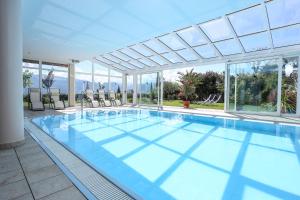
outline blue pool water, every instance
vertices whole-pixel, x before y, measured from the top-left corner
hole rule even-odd
[[[229,200],[241,199],[250,200],[300,199],[300,127],[294,126],[203,116],[188,115],[173,113],[144,110],[126,110],[117,112],[113,111],[107,112],[88,112],[57,116],[49,116],[33,119],[34,123],[55,139],[64,145],[73,152],[130,194],[137,198],[158,200],[163,199],[179,199],[212,200],[224,199]]]

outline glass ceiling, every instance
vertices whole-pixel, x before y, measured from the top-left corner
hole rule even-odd
[[[155,37],[146,41],[117,50],[97,57],[98,61],[112,66],[117,69],[124,71],[141,70],[149,68],[158,67],[162,69],[167,66],[198,61],[204,62],[222,58],[229,58],[233,55],[244,54],[296,45],[300,45],[300,12],[298,11],[300,7],[300,0],[274,0],[266,2],[232,13],[226,15],[222,17],[182,29],[160,36]]]

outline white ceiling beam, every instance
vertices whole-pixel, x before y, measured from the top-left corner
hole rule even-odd
[[[109,59],[102,56],[100,57],[105,60],[106,60],[115,64],[118,66],[120,66],[126,69],[133,70],[137,70],[135,69],[131,69],[125,66],[120,63],[118,63]]]
[[[267,21],[266,22],[268,34],[269,43],[270,43],[272,49],[274,49],[274,44],[272,36],[270,22],[267,10],[267,7],[265,2],[264,1],[261,5],[262,9],[262,11],[265,15]]]
[[[217,56],[222,58],[223,56],[213,43],[203,31],[198,25],[194,25],[193,27],[205,38],[209,46],[214,49],[215,52]]]
[[[149,58],[145,56],[141,53],[134,49],[130,47],[129,48],[133,51],[137,53],[137,54],[141,56],[141,58],[143,58],[149,61],[156,66],[159,66],[159,64]],[[146,66],[147,67],[152,67],[150,66],[149,66],[143,63],[137,59],[134,60],[136,60],[140,63]],[[136,45],[140,45],[143,49],[144,46],[143,45],[139,43],[139,44]]]
[[[95,61],[93,62],[96,62],[110,69],[112,69],[118,71],[122,73],[127,70],[123,70],[112,65],[109,65],[109,64],[97,59],[97,58],[92,59]]]
[[[245,54],[246,53],[244,48],[240,40],[237,35],[235,30],[234,29],[234,28],[228,18],[229,17],[225,15],[223,18],[225,22],[229,28],[234,37],[234,39],[238,44],[242,53],[243,54]]]
[[[120,60],[121,63],[124,62],[130,65],[132,65],[136,67],[137,68],[141,68],[129,62],[133,60],[126,61],[118,57],[111,54],[108,54],[111,56],[119,60]],[[148,67],[144,64],[139,62],[143,67]]]

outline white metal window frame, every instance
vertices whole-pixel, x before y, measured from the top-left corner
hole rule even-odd
[[[262,115],[279,116],[296,117],[300,117],[300,78],[299,80],[300,74],[300,54],[292,54],[284,56],[263,57],[255,59],[246,59],[241,61],[227,62],[225,66],[224,95],[225,99],[224,100],[224,111],[229,113],[250,114]],[[278,62],[276,62],[278,66],[277,74],[278,72],[277,89],[277,108],[276,112],[265,112],[243,111],[237,111],[235,107],[234,110],[230,111],[229,108],[229,86],[230,88],[229,81],[230,76],[229,71],[229,66],[233,64],[247,63],[249,62],[262,61],[264,60],[275,60]],[[297,89],[296,112],[295,114],[287,113],[281,113],[281,103],[282,81],[282,74],[283,62],[283,58],[289,58],[291,57],[298,57],[298,72]],[[236,98],[236,90],[235,88],[235,98]],[[236,103],[236,99],[235,99],[235,103]]]

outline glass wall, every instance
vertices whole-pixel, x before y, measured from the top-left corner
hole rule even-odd
[[[85,61],[75,64],[75,96],[76,102],[80,102],[81,94],[83,92],[87,89],[92,89],[92,62],[90,61]]]
[[[96,63],[94,63],[94,91],[96,91],[100,89],[100,88],[105,90],[105,92],[108,92],[109,88],[108,73],[108,68],[102,66]]]
[[[160,83],[159,78],[159,74],[157,73],[152,73],[150,74],[142,74],[141,76],[141,80],[139,88],[141,97],[140,98],[140,104],[157,104],[158,102],[158,88]]]
[[[299,58],[297,57],[292,57],[288,58],[283,58],[282,77],[281,98],[281,113],[296,114],[297,98],[297,93],[298,73],[298,62]]]
[[[126,83],[127,83],[126,90],[126,103],[132,104],[133,102],[133,91],[134,93],[133,88],[133,75],[126,75],[126,80],[127,78]]]
[[[38,61],[30,61],[28,60],[23,62],[23,96],[28,95],[28,88],[39,88],[39,65]]]
[[[229,81],[228,79],[229,87],[229,110],[232,111],[260,112],[277,112],[277,102],[278,80],[278,59],[273,59],[271,60],[265,60],[234,64],[229,64]]]

